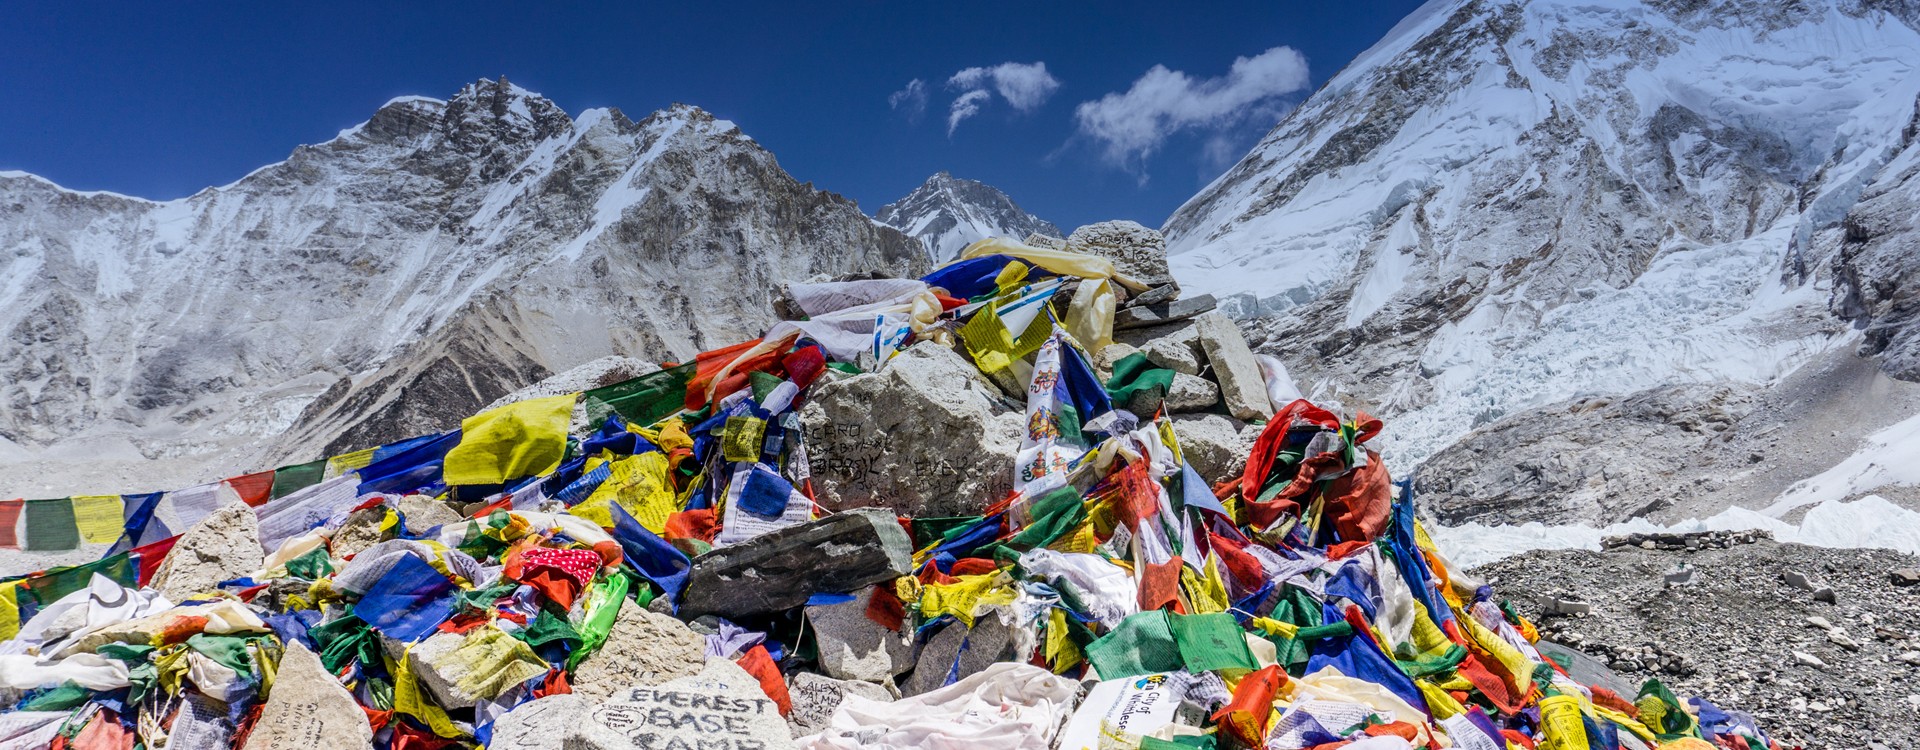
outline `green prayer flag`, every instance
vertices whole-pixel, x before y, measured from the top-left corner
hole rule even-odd
[[[1114,405],[1131,404],[1137,395],[1147,395],[1151,391],[1157,388],[1161,397],[1171,388],[1174,371],[1156,367],[1149,361],[1144,353],[1137,352],[1114,362],[1112,374],[1105,386]]]
[[[281,467],[275,470],[270,495],[271,499],[278,499],[286,495],[322,481],[328,462],[324,459],[306,463]]]
[[[290,575],[309,580],[318,580],[331,575],[334,571],[328,551],[324,546],[309,551],[287,562],[286,566]]]
[[[584,617],[578,629],[581,644],[568,656],[567,669],[572,670],[587,656],[596,651],[607,639],[619,611],[626,601],[631,579],[623,572],[616,571],[595,584],[589,595]]]
[[[608,415],[617,413],[630,424],[645,426],[651,425],[681,410],[684,406],[687,386],[697,372],[697,362],[689,362],[612,385],[583,392],[582,401],[589,424],[596,426],[604,422]]]
[[[1173,637],[1166,610],[1150,610],[1131,615],[1110,632],[1086,647],[1086,655],[1103,680],[1107,680],[1181,669],[1184,665],[1179,647]]]
[[[357,616],[348,615],[309,629],[309,635],[321,649],[319,654],[323,664],[330,672],[337,673],[348,664],[357,661],[364,664],[381,664],[382,652],[378,638],[369,625]]]
[[[198,633],[189,637],[185,642],[188,649],[207,657],[220,664],[234,670],[241,675],[254,673],[253,660],[247,649],[247,641],[266,636],[255,635],[247,636]]]
[[[1225,613],[1212,613],[1196,615],[1169,615],[1169,627],[1187,671],[1194,673],[1228,669],[1256,670],[1260,667],[1246,644],[1244,632],[1232,615]]]
[[[1048,492],[1033,500],[1030,509],[1030,522],[1018,532],[993,548],[996,555],[1002,550],[1013,551],[1012,557],[1018,557],[1019,552],[1046,546],[1080,525],[1088,516],[1082,496],[1073,486],[1067,485]]]
[[[121,553],[103,559],[75,566],[56,568],[25,580],[22,585],[29,591],[40,606],[47,606],[67,595],[86,588],[93,575],[97,573],[125,587],[133,588],[137,586],[136,581],[137,572],[128,553]]]
[[[914,548],[920,549],[949,540],[965,529],[982,520],[983,516],[964,516],[960,517],[930,517],[914,518],[911,522]]]
[[[50,689],[20,703],[14,709],[20,711],[65,711],[81,706],[91,700],[93,691],[68,680],[55,688]]]
[[[569,650],[577,649],[582,640],[580,634],[569,624],[565,618],[554,615],[550,610],[543,608],[535,619],[524,628],[514,631],[512,635],[533,648],[538,648],[554,642],[564,643]]]
[[[30,551],[62,551],[78,549],[80,538],[71,497],[58,499],[28,500],[24,507],[24,549]]]

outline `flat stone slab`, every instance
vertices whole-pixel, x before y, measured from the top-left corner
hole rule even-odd
[[[893,515],[881,510],[859,509],[776,530],[737,545],[718,548],[694,559],[680,603],[680,616],[687,619],[714,613],[728,618],[776,612],[804,605],[816,593],[853,593],[867,586],[907,575],[911,570],[912,543]]]

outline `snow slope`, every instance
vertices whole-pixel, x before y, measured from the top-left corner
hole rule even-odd
[[[1309,394],[1382,413],[1393,427],[1384,437],[1402,473],[1475,428],[1570,399],[1688,384],[1767,385],[1831,350],[1849,348],[1861,339],[1828,309],[1845,218],[1864,193],[1875,196],[1898,152],[1910,146],[1920,83],[1920,14],[1907,4],[1825,0],[1785,5],[1754,0],[1651,1],[1627,0],[1437,0],[1420,9],[1285,118],[1253,151],[1165,222],[1172,264],[1183,287],[1221,296],[1262,350],[1279,356]]]

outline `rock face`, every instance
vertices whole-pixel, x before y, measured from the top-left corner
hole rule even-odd
[[[1018,239],[1034,235],[1058,239],[1062,234],[1056,226],[1024,211],[1000,190],[977,181],[955,178],[943,171],[936,174],[902,199],[883,206],[875,215],[875,219],[921,241],[935,263],[951,260],[973,242],[990,237]]]
[[[637,684],[660,682],[695,675],[701,668],[705,659],[705,639],[674,617],[649,611],[628,602],[620,609],[607,639],[600,650],[582,660],[573,674],[572,688],[574,693],[592,699],[605,699]]]
[[[719,548],[693,559],[680,603],[680,616],[691,617],[712,613],[736,617],[780,611],[803,605],[814,593],[844,593],[911,573],[912,543],[893,515],[873,509],[859,509],[772,531],[739,544]]]
[[[218,509],[187,531],[162,561],[149,585],[171,601],[181,602],[197,594],[215,591],[219,582],[250,575],[261,568],[264,558],[260,545],[257,519],[252,509],[242,504],[233,504]]]
[[[18,282],[0,294],[0,435],[30,449],[99,434],[129,435],[134,447],[178,465],[219,459],[217,470],[297,461],[449,428],[491,402],[551,374],[614,354],[661,362],[758,336],[774,320],[768,300],[780,280],[872,270],[915,276],[928,266],[918,242],[865,217],[852,201],[795,181],[746,133],[694,107],[679,106],[636,121],[614,109],[592,109],[573,117],[540,96],[502,80],[471,83],[446,101],[411,96],[387,103],[369,121],[227,185],[169,202],[70,191],[21,172],[0,173],[0,277]]]
[[[294,641],[287,644],[262,713],[242,750],[313,750],[317,748],[371,748],[373,732],[364,713],[347,690],[325,668],[316,654]]]
[[[816,636],[820,668],[829,676],[843,680],[857,680],[891,686],[894,676],[913,668],[911,633],[890,630],[865,615],[875,591],[870,587],[848,602],[807,607],[805,615]]]
[[[1067,248],[1111,259],[1119,271],[1151,287],[1159,287],[1175,283],[1168,265],[1166,240],[1160,232],[1126,219],[1096,223],[1078,228],[1067,239]]]
[[[1474,521],[1518,524],[1530,521],[1603,525],[1649,514],[1676,500],[1672,493],[1691,490],[1693,482],[1676,477],[1675,470],[1726,437],[1756,403],[1747,390],[1712,386],[1678,386],[1639,393],[1619,400],[1598,397],[1560,404],[1493,423],[1464,437],[1422,466],[1413,485],[1421,508],[1448,525]],[[1631,451],[1606,450],[1611,446],[1633,446]]]
[[[1005,470],[1016,458],[1022,426],[1021,414],[1004,401],[999,390],[953,350],[930,342],[917,344],[894,358],[878,373],[862,374],[818,385],[802,411],[815,491],[824,507],[835,510],[875,505],[913,516],[956,516],[974,513],[1002,497],[1012,489],[1011,472]]]
[[[1920,102],[1916,102],[1914,118],[1902,132],[1905,147],[1874,176],[1842,222],[1845,234],[1833,261],[1834,290],[1829,304],[1834,313],[1855,323],[1865,333],[1861,353],[1877,355],[1888,374],[1905,380],[1920,381],[1920,209],[1920,129]]]
[[[1218,296],[1260,351],[1280,357],[1298,382],[1390,421],[1380,448],[1405,472],[1489,419],[1583,396],[1621,397],[1650,388],[1689,384],[1767,385],[1825,352],[1854,345],[1827,305],[1866,325],[1868,350],[1901,367],[1916,211],[1912,129],[1920,81],[1911,54],[1896,62],[1878,50],[1920,48],[1912,4],[1819,0],[1790,4],[1740,0],[1584,3],[1571,0],[1462,0],[1425,5],[1293,110],[1244,158],[1170,217],[1162,228],[1182,287]],[[1813,125],[1800,101],[1827,101]],[[1769,69],[1762,96],[1752,70]]]

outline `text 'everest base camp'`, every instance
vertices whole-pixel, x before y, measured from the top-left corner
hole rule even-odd
[[[1899,3],[1674,3],[1449,0],[1427,4],[1321,88],[1159,230],[1121,220],[1060,231],[991,187],[944,173],[869,218],[848,200],[795,181],[735,125],[684,105],[635,121],[610,108],[573,115],[504,79],[472,83],[451,99],[397,98],[365,123],[228,185],[169,202],[69,191],[24,173],[0,173],[0,268],[29,282],[5,287],[0,482],[134,492],[0,502],[0,750],[626,749],[929,748],[996,750],[1675,750],[1911,747],[1920,719],[1920,326],[1920,12]],[[222,318],[236,303],[202,287],[255,296],[314,286],[323,300],[241,330]],[[113,252],[157,282],[145,297],[81,258]],[[307,265],[260,261],[259,236],[312,253]],[[1774,99],[1714,97],[1762,76]]]

